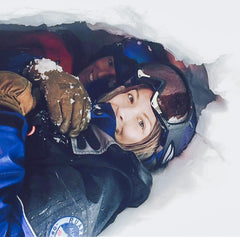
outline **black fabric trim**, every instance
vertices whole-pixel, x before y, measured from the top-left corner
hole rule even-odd
[[[1,105],[0,106],[0,111],[6,111],[13,112],[17,112],[12,109],[8,107]]]
[[[0,125],[8,126],[16,128],[20,130],[22,129],[24,123],[22,119],[19,117],[13,114],[9,114],[1,113],[0,116]]]

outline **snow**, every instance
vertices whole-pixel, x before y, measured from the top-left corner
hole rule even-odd
[[[0,10],[0,23],[14,23],[30,25],[38,25],[44,23],[51,25],[85,20],[95,28],[106,28],[112,32],[128,34],[163,43],[178,59],[183,60],[186,64],[193,63],[198,64],[207,63],[211,90],[222,97],[215,102],[210,104],[202,113],[197,129],[197,134],[186,151],[178,158],[173,160],[167,168],[154,174],[154,184],[149,198],[144,204],[137,208],[129,208],[119,215],[114,223],[103,232],[100,236],[225,236],[240,236],[239,222],[240,218],[240,195],[239,190],[240,170],[240,159],[238,154],[239,138],[240,131],[238,121],[239,116],[240,72],[239,56],[240,51],[239,14],[238,0],[219,1],[215,0],[209,1],[204,0],[198,1],[182,0],[160,1],[150,0],[146,1],[140,0],[102,1],[96,0],[80,2],[75,0],[61,1],[29,1],[8,0]]]
[[[43,59],[35,59],[34,61],[34,65],[33,65],[35,70],[39,73],[41,74],[41,78],[44,80],[48,79],[48,78],[44,73],[51,71],[56,70],[60,72],[62,72],[63,71],[61,66],[58,65],[53,61],[49,59],[41,58]]]

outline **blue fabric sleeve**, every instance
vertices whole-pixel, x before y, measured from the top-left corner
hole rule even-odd
[[[26,136],[27,130],[27,126],[25,118],[19,114],[14,112],[6,112],[0,111],[0,236],[26,236],[26,233],[32,233],[29,232],[30,226],[26,225],[26,221],[20,201],[17,195],[21,188],[22,183],[25,173],[23,165],[25,152],[24,147],[24,141]],[[33,236],[32,234],[27,236]]]
[[[34,55],[25,53],[22,53],[14,55],[9,59],[8,64],[6,70],[14,72],[21,75],[23,71],[23,70],[26,66],[27,65],[32,61],[37,58],[42,58],[40,57],[35,57]]]

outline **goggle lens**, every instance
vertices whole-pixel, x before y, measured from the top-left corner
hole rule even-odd
[[[170,68],[165,67],[165,70],[162,70],[161,66],[155,67],[155,69],[147,67],[142,70],[140,68],[138,71],[138,78],[151,86],[154,91],[154,93],[151,99],[151,104],[154,110],[164,121],[171,124],[175,124],[183,122],[186,120],[188,113],[190,104],[190,100],[188,92],[186,88],[185,83],[181,77],[175,72]],[[152,65],[149,66],[152,67]]]

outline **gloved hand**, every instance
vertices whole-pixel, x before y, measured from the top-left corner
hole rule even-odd
[[[41,85],[40,87],[44,92],[45,96],[48,106],[50,117],[54,124],[58,125],[60,129],[60,132],[64,134],[67,133],[72,137],[78,136],[81,131],[86,129],[90,120],[91,102],[89,97],[83,85],[78,78],[68,73],[62,71],[61,67],[55,64],[54,62],[47,59],[41,59],[39,60],[35,60],[34,64],[29,67],[25,72],[31,79],[35,81],[39,81]],[[46,66],[47,62],[50,65]]]
[[[7,71],[0,71],[0,105],[13,110],[20,113],[24,116],[34,108],[36,104],[36,99],[32,97],[31,90],[31,82],[29,82],[26,78],[22,77],[15,73]]]

